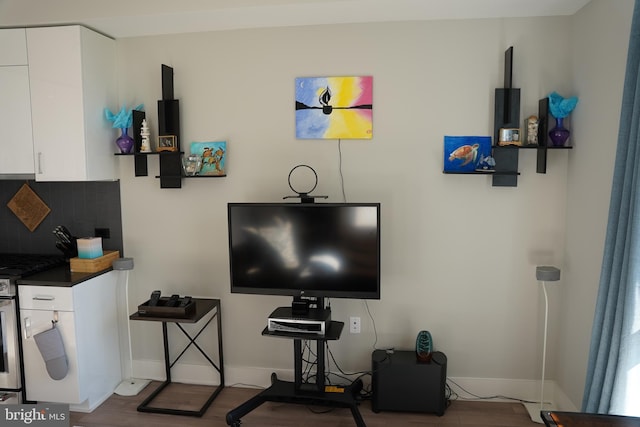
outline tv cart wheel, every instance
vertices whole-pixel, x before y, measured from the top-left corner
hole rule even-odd
[[[274,371],[271,375],[271,383],[272,385],[278,381],[277,375]]]

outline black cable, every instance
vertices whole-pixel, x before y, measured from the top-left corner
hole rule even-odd
[[[370,311],[367,300],[366,299],[362,301],[364,301],[367,312],[371,320],[374,332],[374,341],[373,348],[374,350],[378,350],[376,347],[378,339],[377,330],[376,326],[375,321]]]
[[[339,163],[339,173],[341,181],[341,187],[343,198],[343,202],[345,202],[345,204],[347,200],[345,190],[344,182],[344,178],[342,170],[342,158],[341,143],[341,139],[338,139],[338,143]]]
[[[341,374],[346,376],[351,375],[359,375],[370,374],[371,371],[363,371],[348,373],[343,371],[337,363],[334,356],[329,347],[328,343],[327,341],[326,345],[328,353],[333,361],[336,367]]]
[[[306,366],[304,366],[302,370],[301,377],[304,383],[309,383],[311,379],[315,378],[316,374],[311,373],[313,368],[317,365],[317,355],[313,352],[308,340],[304,340],[304,345],[302,348],[302,353],[301,357],[303,362],[305,362]],[[305,359],[305,352],[307,353],[307,357]]]
[[[524,403],[538,403],[537,401],[533,401],[517,398],[502,395],[484,396],[480,396],[470,392],[458,384],[450,378],[446,379],[453,384],[461,390],[474,398],[469,398],[463,397],[459,395],[451,390],[452,393],[455,393],[456,399],[465,400],[486,400],[497,399],[510,400],[519,402]]]

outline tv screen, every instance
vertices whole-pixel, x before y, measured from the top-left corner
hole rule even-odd
[[[231,293],[240,293],[276,295],[290,295],[296,297],[324,297],[380,299],[380,203],[358,203],[328,204],[320,203],[228,203],[228,223],[231,284]]]

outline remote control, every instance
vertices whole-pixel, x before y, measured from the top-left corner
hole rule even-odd
[[[174,307],[178,305],[179,301],[180,298],[178,294],[172,294],[170,298],[165,305],[165,306],[170,307]]]
[[[185,296],[185,297],[181,299],[179,306],[181,307],[185,307],[186,306],[191,302],[192,298],[191,296]]]
[[[148,306],[157,306],[161,295],[161,291],[159,290],[154,290],[151,295],[150,298]]]

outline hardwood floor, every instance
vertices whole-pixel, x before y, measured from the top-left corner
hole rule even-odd
[[[91,413],[70,412],[70,426],[87,427],[222,427],[227,426],[225,418],[227,412],[236,407],[260,391],[256,389],[225,387],[202,418],[183,416],[143,413],[137,411],[137,407],[157,386],[159,382],[153,382],[137,396],[125,397],[114,395]],[[532,422],[523,406],[518,403],[463,401],[453,401],[442,417],[432,414],[381,412],[373,413],[369,401],[364,401],[360,406],[361,413],[368,427],[402,427],[406,426],[447,427],[459,426],[476,427],[529,427],[541,425]],[[331,408],[292,404],[267,402],[242,418],[242,427],[324,427],[328,426],[343,427],[355,427],[355,423],[349,409]],[[212,387],[177,384],[171,384],[153,403],[158,406],[191,410],[198,409],[213,389]]]

